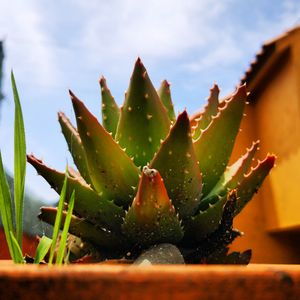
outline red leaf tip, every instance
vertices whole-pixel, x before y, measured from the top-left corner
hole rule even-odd
[[[180,121],[189,121],[189,117],[187,112],[186,109],[181,113],[179,114],[177,118],[177,122]]]
[[[138,55],[138,57],[136,61],[136,65],[143,66],[143,64],[141,59]]]
[[[265,160],[263,161],[266,162],[267,162],[270,167],[270,168],[274,166],[275,162],[275,161],[277,158],[277,156],[273,154],[268,154]]]
[[[162,81],[162,84],[167,88],[171,87],[170,86],[170,84],[166,79]]]
[[[220,91],[220,90],[217,83],[214,83],[213,87],[209,90],[212,92],[214,92],[219,93]]]
[[[69,89],[68,91],[70,96],[74,96],[74,93]]]
[[[104,76],[102,75],[101,74],[99,81],[99,83],[101,86],[102,87],[106,86],[106,80]]]

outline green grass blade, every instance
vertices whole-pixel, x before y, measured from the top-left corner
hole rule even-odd
[[[17,263],[24,263],[24,260],[21,248],[20,248],[19,244],[12,231],[10,231],[10,235],[15,252],[14,250],[15,259],[14,262]]]
[[[57,213],[54,225],[52,240],[52,242],[49,259],[49,265],[51,265],[53,260],[54,255],[57,241],[59,233],[60,226],[62,218],[63,208],[65,200],[67,188],[67,169],[65,177],[64,182],[60,196],[57,212]]]
[[[12,205],[10,191],[9,187],[3,166],[1,152],[0,153],[0,213],[5,234],[7,243],[9,249],[10,255],[13,261],[16,262],[16,257],[15,252],[14,245],[12,241],[10,232],[14,232],[13,222],[13,218]]]
[[[70,259],[69,259],[71,251],[70,247],[67,252],[67,254],[64,259],[64,264],[69,264],[70,263]]]
[[[34,260],[34,264],[39,264],[44,258],[48,252],[50,248],[52,243],[52,239],[49,238],[45,236],[43,236],[40,240],[38,245],[36,249],[36,252]]]
[[[16,238],[18,242],[21,249],[22,249],[23,220],[23,213],[24,191],[25,182],[26,166],[26,151],[25,134],[23,118],[21,106],[17,89],[14,77],[13,72],[11,72],[11,79],[14,98],[15,105],[14,138],[14,200],[15,204],[16,224]]]
[[[63,230],[61,236],[58,253],[57,255],[56,262],[57,265],[61,265],[63,261],[67,238],[68,233],[70,224],[71,223],[71,219],[74,206],[75,198],[75,191],[73,191],[68,205],[68,209],[66,218],[64,224]]]

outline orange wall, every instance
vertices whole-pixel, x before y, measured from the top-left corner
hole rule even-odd
[[[242,123],[242,132],[239,134],[233,156],[236,160],[251,144],[251,140],[260,139],[261,143],[258,157],[263,158],[268,152],[275,153],[278,157],[276,165],[258,193],[235,220],[235,227],[245,232],[245,236],[236,240],[232,246],[232,250],[243,250],[253,248],[253,262],[260,263],[300,263],[300,190],[298,186],[300,181],[300,104],[297,84],[298,76],[293,60],[289,57],[279,68],[265,79],[267,83],[262,91],[256,95],[256,101],[251,103],[246,109],[247,116]]]
[[[35,238],[27,235],[23,235],[23,253],[31,256],[34,257],[36,246],[37,246],[37,242]],[[5,237],[4,232],[2,228],[0,228],[0,259],[10,259],[9,251],[7,246]]]
[[[262,140],[261,147],[262,153],[270,150],[278,155],[276,167],[270,175],[270,181],[272,192],[272,204],[275,209],[275,215],[268,216],[268,228],[273,229],[284,229],[290,227],[300,225],[300,201],[295,201],[300,195],[298,186],[300,177],[299,175],[300,169],[300,122],[299,105],[294,65],[290,58],[288,61],[281,67],[279,72],[270,77],[268,85],[262,92],[257,102],[255,109],[256,115],[257,131]]]
[[[280,234],[270,234],[267,230],[267,215],[274,215],[274,205],[271,204],[273,196],[269,178],[267,178],[264,183],[263,186],[241,213],[235,218],[234,227],[244,232],[244,236],[236,239],[230,250],[242,251],[250,248],[253,252],[252,263],[300,263],[300,253],[297,246],[300,245],[300,234],[295,232]],[[233,157],[238,158],[245,150],[250,145],[252,140],[257,140],[257,136],[255,128],[255,108],[250,104],[246,110],[247,116],[242,123],[242,131],[239,135]],[[260,148],[260,156],[261,158],[268,153]]]

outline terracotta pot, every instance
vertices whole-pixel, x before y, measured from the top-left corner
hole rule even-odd
[[[240,299],[245,300],[262,299],[279,300],[300,299],[300,265],[264,265],[234,266],[198,266],[192,265],[186,266],[176,265],[145,266],[141,267],[124,265],[75,265],[59,267],[37,266],[33,265],[19,266],[3,261],[0,265],[0,287],[1,299],[85,299],[198,299],[216,299],[229,300]]]

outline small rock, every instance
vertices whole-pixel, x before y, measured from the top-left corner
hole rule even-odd
[[[172,244],[164,243],[165,244],[160,244],[156,245],[145,251],[135,260],[134,265],[143,265],[164,264],[183,264],[185,263],[183,257],[180,252],[178,248]]]

